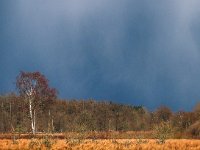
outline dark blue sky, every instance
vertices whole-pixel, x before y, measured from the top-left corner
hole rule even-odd
[[[50,81],[50,85],[58,89],[60,97],[70,99],[74,98],[83,99],[93,98],[99,100],[111,100],[115,102],[137,105],[143,105],[150,109],[154,109],[160,105],[166,105],[170,107],[174,110],[191,110],[200,99],[200,11],[198,7],[200,3],[198,0],[170,0],[166,1],[154,0],[103,0],[99,1],[89,0],[60,0],[56,1],[50,0],[29,0],[0,0],[0,93],[3,94],[10,92],[15,91],[14,81],[20,70],[27,71],[39,71],[45,75]]]

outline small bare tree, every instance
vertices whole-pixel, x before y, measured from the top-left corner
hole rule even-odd
[[[39,109],[45,109],[47,105],[49,105],[56,96],[57,93],[55,89],[51,88],[49,88],[48,82],[49,81],[45,78],[46,77],[39,72],[19,72],[21,73],[17,76],[17,80],[16,85],[18,89],[20,96],[22,96],[28,103],[28,108],[30,117],[32,133],[35,135],[36,131],[36,114]]]

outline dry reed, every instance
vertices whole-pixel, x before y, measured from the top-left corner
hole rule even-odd
[[[107,140],[109,139],[99,140],[88,140],[90,139],[78,141],[74,139],[75,140],[69,140],[67,141],[63,139],[59,140],[51,139],[50,142],[52,143],[51,148],[47,147],[42,140],[43,139],[33,139],[36,141],[25,139],[21,139],[14,142],[11,140],[0,140],[0,148],[1,150],[5,150],[9,149],[14,150],[43,149],[64,150],[64,149],[69,150],[153,150],[151,149],[158,150],[156,149],[161,150],[159,149],[166,150],[196,150],[200,149],[200,140],[188,140],[184,139],[174,140],[176,139],[167,140],[165,144],[160,144],[156,143],[156,140],[151,140],[153,139],[147,140],[143,140],[139,142],[135,139],[113,139]],[[33,144],[31,148],[30,143]]]

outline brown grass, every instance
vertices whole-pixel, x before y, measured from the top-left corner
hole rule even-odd
[[[135,139],[119,139],[117,140],[113,139],[107,140],[109,139],[99,140],[79,140],[73,139],[69,140],[59,139],[60,140],[52,139],[50,141],[52,145],[50,146],[52,147],[46,147],[48,146],[44,144],[44,139],[36,139],[32,140],[26,139],[22,139],[14,141],[5,139],[7,140],[0,140],[0,149],[3,150],[12,149],[12,150],[39,149],[46,150],[44,149],[64,150],[64,149],[69,150],[153,150],[151,149],[158,150],[189,150],[196,150],[200,149],[200,140],[189,140],[183,139],[177,140],[173,139],[171,140],[167,140],[165,144],[158,144],[155,139],[154,141],[153,139],[149,140],[144,140],[140,139],[139,141]]]
[[[153,138],[153,131],[106,131],[99,132],[93,131],[90,131],[82,133],[85,139],[131,139],[141,137],[142,134],[142,138]],[[12,139],[13,136],[20,139],[28,139],[33,138],[33,135],[31,134],[16,134],[18,133],[13,134],[9,133],[4,133],[6,134],[0,134],[0,139]],[[52,138],[61,139],[65,139],[66,137],[75,138],[79,135],[80,135],[80,133],[74,132],[68,132],[64,133],[58,133],[50,134],[48,135],[54,137]],[[48,134],[42,133],[36,133],[38,134],[34,137],[40,139],[41,139]]]

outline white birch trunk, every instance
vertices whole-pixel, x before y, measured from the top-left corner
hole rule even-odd
[[[36,118],[35,113],[35,108],[34,110],[33,123],[34,124],[33,128],[33,132],[34,136],[36,132],[36,120],[35,116]]]
[[[54,132],[54,122],[52,117],[52,132]]]
[[[34,113],[33,115],[32,104],[32,100],[33,99],[29,98],[29,110],[30,114],[31,122],[32,133],[35,134],[35,111],[34,109]]]
[[[35,119],[36,121],[35,116],[35,108],[33,111],[32,105],[32,101],[33,89],[31,86],[30,90],[27,90],[26,93],[27,97],[28,95],[29,105],[29,111],[31,120],[31,124],[32,132],[35,136]]]

